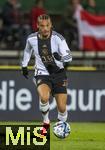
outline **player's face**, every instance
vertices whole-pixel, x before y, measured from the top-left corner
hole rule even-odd
[[[52,24],[50,19],[46,19],[48,20],[40,20],[38,23],[38,27],[40,35],[45,38],[49,37],[51,32]]]

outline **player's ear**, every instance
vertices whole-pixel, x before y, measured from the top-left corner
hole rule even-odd
[[[51,23],[51,28],[53,28],[52,21]]]
[[[37,29],[39,29],[39,24],[37,22]]]
[[[52,24],[51,27],[52,30],[54,28]]]
[[[53,28],[52,21],[50,19],[50,26],[52,30]]]
[[[52,22],[50,18],[49,21],[50,19],[50,24],[52,28]]]

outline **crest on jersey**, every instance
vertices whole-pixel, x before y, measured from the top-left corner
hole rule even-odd
[[[42,54],[44,55],[48,55],[48,50],[47,45],[44,44],[42,47]]]

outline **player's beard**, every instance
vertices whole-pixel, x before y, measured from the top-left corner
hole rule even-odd
[[[48,35],[42,35],[42,38],[48,38],[50,36]]]
[[[43,39],[48,38],[49,38],[50,34],[50,32],[46,33],[48,34],[42,34],[42,38],[45,38]]]
[[[41,33],[39,31],[40,37],[40,38],[45,39],[49,38],[51,34],[51,29],[47,34]]]

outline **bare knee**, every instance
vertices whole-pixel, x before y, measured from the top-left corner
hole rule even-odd
[[[43,84],[39,86],[38,89],[38,93],[42,103],[47,103],[49,101],[51,89],[47,86],[49,85]]]
[[[40,93],[40,98],[42,103],[47,103],[49,100],[49,94],[43,93],[41,95]]]

